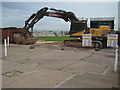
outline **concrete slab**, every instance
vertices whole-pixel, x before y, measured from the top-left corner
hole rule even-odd
[[[3,84],[3,88],[48,88],[52,87],[61,82],[72,75],[73,74],[68,73],[55,70],[48,70],[50,69],[41,68],[41,69],[33,71],[34,72],[30,72],[20,76],[19,78],[14,79],[11,83],[4,85]]]
[[[17,47],[12,48],[14,47],[10,47],[9,50],[8,56],[7,57],[3,57],[3,61],[4,60],[10,61],[22,64],[28,64],[26,63],[30,64],[35,62],[34,61],[38,60],[37,61],[39,60],[39,62],[45,61],[44,57],[48,56],[46,55],[49,54],[48,50],[47,50],[43,48],[41,48],[37,49],[37,48],[33,50],[32,50],[27,47],[26,48],[20,47],[17,48]]]
[[[58,88],[107,88],[118,87],[118,85],[117,78],[113,78],[106,76],[98,74],[90,73],[85,73],[81,75],[78,74],[69,80],[57,87]]]
[[[8,69],[14,66],[17,66],[21,64],[13,62],[2,60],[2,69],[4,72],[4,69]]]
[[[18,78],[22,75],[26,73],[31,72],[38,69],[36,65],[37,64],[25,65],[27,64],[22,64],[20,65],[8,67],[3,69],[2,73],[3,79],[2,77],[3,85],[3,86],[13,81],[13,79]]]
[[[2,74],[1,76],[2,72],[2,59],[0,59],[0,90],[2,87]]]
[[[116,78],[117,74],[111,71],[111,68],[112,66],[113,68],[114,61],[113,63],[114,50],[103,50],[96,52],[92,49],[80,48],[76,48],[64,47],[63,46],[64,50],[61,50],[62,46],[56,45],[43,45],[34,49],[30,49],[29,45],[13,45],[8,48],[8,55],[7,57],[3,57],[3,66],[4,64],[3,73],[3,87],[8,88],[41,88],[45,87],[46,88],[53,87],[57,85],[59,86],[61,83],[66,82],[65,85],[60,87],[65,87],[69,88],[73,87],[75,88],[80,87],[105,87],[109,87],[117,85],[115,82],[113,85],[109,82],[107,76],[111,78],[115,78],[117,82]],[[83,73],[86,72],[94,72],[94,75],[89,75],[88,73],[88,76],[84,77],[84,75],[82,75],[73,76],[74,73],[77,74],[81,72]],[[110,71],[109,75],[104,73],[106,73],[110,70]],[[6,77],[9,76],[12,75],[12,77]],[[110,68],[106,68],[109,67],[110,67]],[[95,74],[98,73],[100,74]],[[101,74],[100,76],[98,75]],[[73,77],[72,79],[70,78]],[[104,82],[105,79],[105,84]]]
[[[13,66],[12,66],[8,68],[4,68],[2,73],[10,72],[11,71],[15,70],[23,72],[23,73],[26,72],[32,71],[37,69],[39,68],[35,65],[37,64],[32,64],[28,65],[24,64],[19,64],[21,65]]]
[[[2,59],[2,46],[0,44],[0,59]]]
[[[82,53],[81,51],[77,52],[72,52],[74,51],[70,52],[72,51],[67,52],[69,51],[60,51],[56,52],[57,53],[47,55],[48,60],[44,61],[46,62],[41,63],[41,66],[49,68],[54,69],[60,70],[65,68],[73,64],[78,62],[79,61],[83,58],[87,57],[92,53],[88,52],[87,53],[87,54]]]
[[[85,57],[89,56],[92,53],[88,51],[84,51],[86,53],[82,53],[83,51],[80,51],[83,49],[79,50],[75,49],[73,50],[75,51],[67,49],[65,50],[59,50],[59,49],[57,50],[48,48],[38,47],[34,48],[36,49],[31,50],[27,47],[23,47],[21,46],[17,48],[17,47],[12,48],[14,47],[12,47],[8,48],[10,49],[8,50],[12,52],[9,52],[9,56],[8,57],[4,57],[4,60],[15,62],[21,64],[31,64],[33,63],[40,64],[46,67],[56,69],[60,69],[65,67],[75,62],[80,60]],[[20,52],[17,52],[18,51]]]
[[[114,49],[113,48],[111,52],[111,48],[110,50],[108,49],[107,48],[105,52],[104,48],[103,50],[97,51],[98,52],[91,50],[91,51],[95,53],[91,56],[93,57],[90,57],[83,60],[86,61],[94,63],[103,64],[107,64],[113,66],[114,65],[115,55]]]
[[[86,72],[92,72],[99,73],[103,73],[104,71],[107,67],[107,65],[98,64],[84,61],[80,61],[64,69],[66,71],[75,73]]]

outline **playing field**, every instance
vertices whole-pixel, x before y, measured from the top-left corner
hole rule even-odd
[[[37,39],[37,40],[48,41],[63,41],[69,39],[75,39],[77,38],[69,37],[40,37],[38,38]]]

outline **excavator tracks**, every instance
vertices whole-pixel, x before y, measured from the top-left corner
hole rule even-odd
[[[78,39],[72,39],[74,40],[70,39],[72,40],[64,40],[64,45],[69,46],[76,47],[80,48],[78,47],[82,47],[82,41]]]
[[[82,44],[82,40],[80,39],[71,39],[67,40],[64,40],[64,45],[66,46],[77,47],[78,48],[83,47]],[[92,46],[83,46],[86,47],[99,48],[103,48],[103,45],[101,41],[92,41]]]

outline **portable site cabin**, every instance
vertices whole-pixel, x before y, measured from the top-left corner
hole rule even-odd
[[[101,18],[90,18],[90,28],[99,28],[101,26],[110,26],[110,29],[114,30],[114,17],[103,17]]]

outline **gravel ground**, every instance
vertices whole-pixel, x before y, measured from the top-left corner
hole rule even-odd
[[[37,42],[37,43],[33,45],[31,45],[35,47],[34,49],[30,49],[30,45],[19,45],[11,44],[9,48],[8,49],[8,56],[6,57],[4,56],[4,52],[3,50],[2,63],[2,70],[3,68],[2,76],[3,88],[107,88],[118,87],[118,72],[113,71],[114,67],[115,49],[108,48],[106,49],[102,49],[99,51],[95,51],[94,49],[90,48],[80,48],[66,47],[61,43],[63,42]]]

